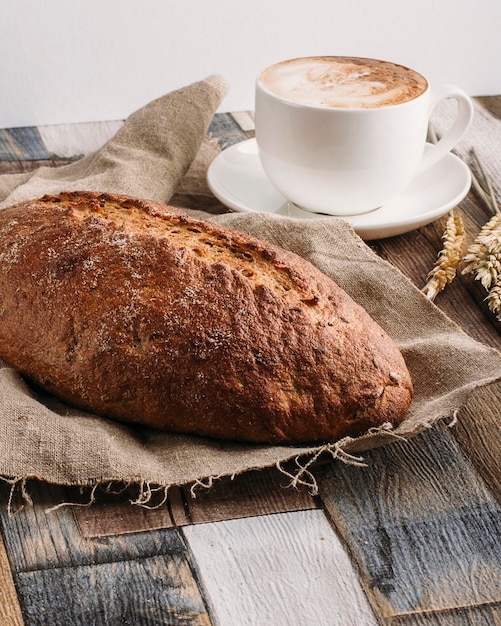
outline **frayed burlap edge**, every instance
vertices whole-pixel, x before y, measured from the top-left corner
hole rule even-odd
[[[370,438],[371,444],[366,451],[394,442],[405,442],[416,435],[432,427],[439,421],[449,419],[447,426],[451,428],[457,424],[460,408],[435,419],[433,423],[424,422],[409,436],[402,436],[388,423],[370,430],[359,438],[346,437],[336,442],[324,444],[304,453],[291,455],[266,466],[258,466],[229,474],[223,474],[199,477],[190,483],[162,484],[138,478],[123,483],[115,478],[104,478],[75,483],[62,482],[46,483],[53,485],[68,487],[79,487],[83,496],[85,488],[90,490],[87,500],[83,502],[69,501],[62,501],[46,509],[44,513],[50,513],[65,507],[91,507],[96,501],[96,493],[100,488],[104,493],[119,495],[134,486],[137,490],[137,497],[127,499],[129,504],[151,510],[160,508],[167,503],[169,489],[181,486],[188,487],[191,497],[197,498],[197,490],[210,490],[216,481],[226,478],[233,480],[239,475],[248,471],[265,469],[274,467],[290,481],[282,487],[287,489],[306,490],[312,496],[318,495],[319,491],[317,479],[313,472],[318,465],[336,461],[356,467],[369,467],[363,456],[352,454],[349,450],[359,446],[362,441]],[[39,476],[24,476],[12,477],[0,475],[0,481],[10,486],[7,502],[7,514],[10,519],[22,511],[27,506],[33,506],[33,501],[27,484],[32,481],[40,481]],[[13,504],[17,497],[22,503],[17,507]],[[374,435],[380,438],[379,444],[374,445]],[[285,466],[293,462],[295,467],[291,470]],[[157,494],[162,494],[158,501],[152,502]]]

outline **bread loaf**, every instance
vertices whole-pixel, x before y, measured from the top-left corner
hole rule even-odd
[[[29,380],[68,403],[112,419],[183,433],[251,442],[288,443],[334,441],[346,435],[356,436],[387,421],[395,425],[404,419],[412,397],[411,380],[401,354],[387,334],[341,288],[301,257],[237,232],[194,218],[174,208],[123,196],[74,191],[23,203],[0,211],[0,357]]]

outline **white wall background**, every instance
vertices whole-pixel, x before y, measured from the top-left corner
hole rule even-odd
[[[501,0],[143,0],[0,0],[0,127],[122,119],[153,98],[211,74],[221,74],[230,82],[230,91],[220,110],[253,109],[253,81],[260,69],[276,61],[301,55],[322,54],[369,56],[398,62],[423,72],[432,83],[454,82],[473,95],[501,94]]]

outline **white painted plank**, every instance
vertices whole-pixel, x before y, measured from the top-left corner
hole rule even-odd
[[[377,622],[349,559],[323,512],[319,510],[308,510],[190,526],[183,529],[200,572],[201,577],[220,626],[349,626],[376,626]]]
[[[76,155],[85,155],[94,152],[102,147],[117,131],[123,125],[123,121],[110,121],[106,122],[81,123],[77,124],[65,124],[49,126],[40,126],[38,129],[47,150],[52,155],[64,158],[72,157]]]
[[[236,112],[233,112],[230,114],[244,132],[251,131],[255,130],[255,124],[253,111],[240,111]]]

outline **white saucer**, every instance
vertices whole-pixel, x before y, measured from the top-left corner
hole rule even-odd
[[[384,238],[405,233],[429,223],[443,215],[459,203],[468,193],[471,183],[471,172],[464,162],[450,152],[438,163],[416,177],[410,184],[405,191],[386,205],[369,213],[353,216],[343,216],[361,237],[367,240]],[[213,160],[208,169],[207,176],[208,185],[214,194],[223,204],[237,212],[256,212],[276,214],[305,219],[329,217],[324,214],[308,212],[291,203],[275,189],[266,176],[261,165],[255,139],[249,139],[226,149]]]

